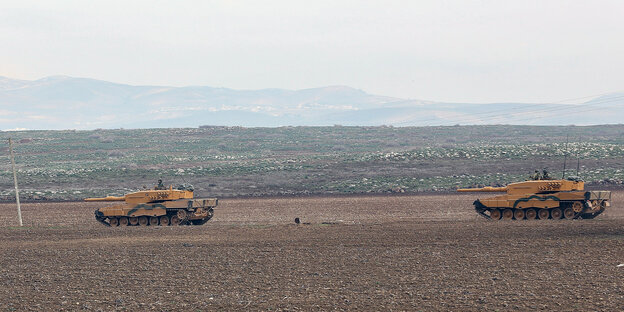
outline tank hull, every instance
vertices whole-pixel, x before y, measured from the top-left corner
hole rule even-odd
[[[610,206],[611,195],[611,191],[562,191],[560,192],[553,192],[533,194],[508,194],[482,199],[478,199],[474,202],[475,210],[481,215],[489,219],[499,220],[500,219],[516,220],[523,219],[589,219],[597,216]]]
[[[168,200],[145,203],[138,203],[134,204],[125,202],[118,205],[108,206],[95,210],[95,216],[96,220],[108,226],[143,225],[143,226],[166,225],[183,225],[187,224],[198,225],[204,224],[213,217],[214,212],[213,208],[217,207],[218,201],[216,198],[200,198],[196,199],[186,199]]]

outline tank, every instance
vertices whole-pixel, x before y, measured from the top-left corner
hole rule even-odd
[[[551,219],[591,219],[601,214],[610,205],[611,191],[584,191],[584,182],[576,178],[556,180],[534,180],[512,183],[504,187],[464,188],[456,191],[463,192],[503,192],[507,194],[491,197],[477,199],[474,203],[476,212],[488,219],[497,220],[503,219],[508,220],[538,219],[542,220]]]
[[[202,225],[212,218],[214,214],[214,209],[218,203],[218,198],[194,198],[192,185],[182,185],[175,189],[171,186],[167,189],[161,186],[153,189],[126,194],[122,197],[88,198],[84,201],[91,202],[105,201],[116,202],[124,202],[119,204],[96,209],[95,214],[96,221],[108,226],[142,226],[195,225]]]

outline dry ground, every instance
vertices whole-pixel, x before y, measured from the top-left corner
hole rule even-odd
[[[15,205],[0,204],[0,310],[234,310],[343,310],[622,310],[624,306],[624,266],[618,267],[624,260],[624,192],[616,192],[611,209],[594,220],[557,221],[491,222],[477,216],[472,207],[473,195],[445,195],[366,197],[233,199],[222,200],[212,221],[203,226],[109,228],[95,222],[92,211],[102,203],[40,203],[23,205],[25,228],[16,228]],[[293,222],[295,216],[310,224],[296,226]]]

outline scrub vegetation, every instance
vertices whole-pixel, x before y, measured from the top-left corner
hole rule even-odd
[[[151,187],[160,177],[168,184],[192,183],[198,194],[224,197],[247,196],[375,193],[413,193],[437,191],[451,191],[460,186],[502,185],[524,179],[536,169],[548,168],[552,176],[561,177],[564,159],[567,153],[567,176],[579,174],[589,185],[621,185],[624,178],[624,125],[580,127],[574,126],[510,126],[506,125],[427,127],[346,127],[338,125],[331,127],[300,127],[254,128],[206,126],[198,128],[72,131],[34,131],[0,132],[2,143],[11,136],[15,141],[15,151],[22,198],[28,200],[75,200],[90,196],[119,195],[145,187]],[[14,196],[7,144],[3,143],[0,148],[0,200],[11,200]]]

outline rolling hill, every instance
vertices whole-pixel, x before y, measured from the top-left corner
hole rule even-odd
[[[345,86],[335,86],[298,90],[271,89],[255,90],[238,90],[200,86],[178,87],[154,86],[133,86],[92,79],[61,76],[53,76],[33,81],[21,80],[0,77],[0,130],[19,129],[63,129],[196,127],[202,125],[220,125],[253,127],[350,125],[375,126],[379,125],[412,126],[468,124],[583,125],[620,123],[624,116],[624,93],[615,93],[603,96],[581,104],[557,104],[497,103],[483,104],[449,103],[404,99],[369,94],[363,91]]]

